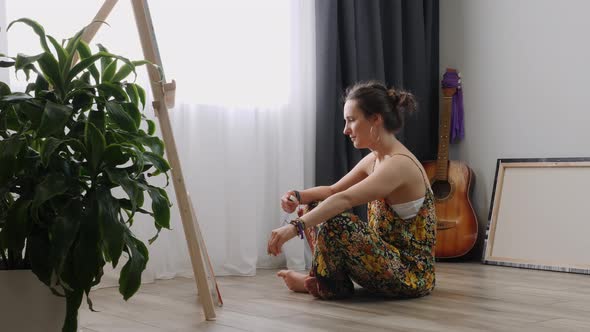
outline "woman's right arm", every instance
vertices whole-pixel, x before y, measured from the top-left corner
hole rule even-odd
[[[356,164],[355,167],[337,182],[330,186],[319,186],[300,191],[301,200],[299,204],[307,204],[312,202],[324,200],[337,193],[345,190],[365,179],[369,174],[375,159],[374,154],[369,154]]]

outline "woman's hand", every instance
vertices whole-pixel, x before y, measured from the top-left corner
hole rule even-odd
[[[292,224],[288,224],[273,230],[269,239],[268,244],[267,250],[268,254],[275,256],[281,253],[283,244],[297,235],[297,230]]]
[[[289,213],[293,213],[300,203],[300,202],[297,201],[296,196],[294,191],[288,191],[288,192],[284,194],[281,198],[281,207],[285,212]]]

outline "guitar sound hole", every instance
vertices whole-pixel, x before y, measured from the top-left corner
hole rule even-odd
[[[435,198],[439,200],[445,199],[450,195],[451,191],[451,184],[447,181],[443,181],[437,180],[431,185]]]

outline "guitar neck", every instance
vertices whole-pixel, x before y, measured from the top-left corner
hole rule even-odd
[[[443,88],[443,107],[440,115],[439,128],[439,136],[438,153],[436,165],[436,172],[435,179],[446,181],[448,178],[449,143],[451,119],[452,96],[456,93],[456,88]]]

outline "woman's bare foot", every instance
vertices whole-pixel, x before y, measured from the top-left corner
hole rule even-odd
[[[282,270],[277,272],[277,276],[283,278],[284,282],[289,289],[295,292],[299,292],[306,293],[308,292],[304,285],[305,280],[309,275],[300,273],[290,270]]]
[[[313,296],[318,298],[320,297],[319,293],[317,280],[316,277],[313,277],[309,276],[305,278],[304,283],[304,287],[306,291],[313,295]]]

